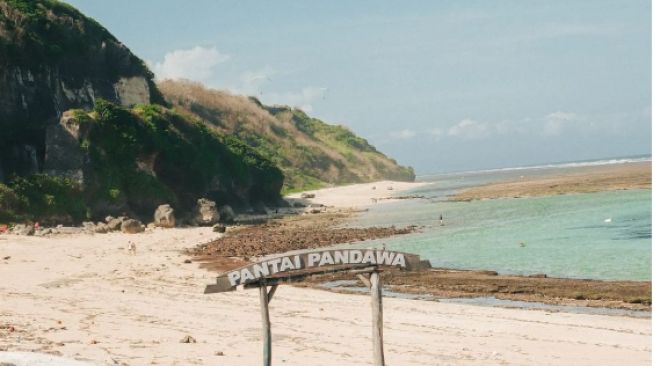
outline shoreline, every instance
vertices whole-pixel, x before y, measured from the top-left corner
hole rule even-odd
[[[208,228],[158,229],[138,234],[71,235],[48,238],[9,235],[0,240],[0,292],[4,300],[0,303],[0,361],[4,352],[38,352],[103,363],[135,366],[156,364],[237,365],[260,364],[260,328],[258,292],[249,290],[211,295],[203,295],[204,286],[214,281],[215,273],[200,268],[197,262],[189,262],[184,252],[200,243],[222,237]],[[385,354],[388,363],[412,366],[437,363],[491,362],[544,365],[553,357],[562,365],[577,365],[579,360],[569,353],[586,354],[582,361],[597,364],[627,359],[633,364],[650,364],[650,320],[625,316],[593,315],[492,307],[385,297],[384,301],[385,323],[384,337],[390,346]],[[282,285],[270,306],[276,359],[287,360],[289,365],[305,364],[316,359],[324,366],[370,364],[369,297]],[[564,349],[540,347],[553,339]],[[179,343],[190,335],[197,343]],[[130,242],[136,246],[135,254],[126,250]],[[321,215],[303,215],[308,219]]]
[[[285,197],[294,202],[300,200],[304,201],[310,204],[321,204],[328,207],[344,209],[356,209],[360,210],[375,204],[392,202],[403,198],[396,197],[396,193],[404,192],[416,188],[432,184],[428,182],[409,182],[387,181],[379,181],[375,182],[355,184],[294,193]],[[302,198],[302,195],[308,195],[308,198]]]
[[[465,270],[453,268],[434,269],[423,274],[403,274],[397,271],[387,272],[385,282],[394,291],[405,294],[424,294],[448,299],[492,296],[500,300],[523,301],[553,305],[635,310],[651,312],[651,280],[605,280],[549,277],[545,274],[529,275],[499,274],[491,269],[485,270]],[[394,182],[376,182],[367,184],[354,185],[311,191],[315,196],[309,199],[312,204],[331,203],[328,209],[338,213],[282,218],[265,225],[231,232],[228,236],[191,252],[197,261],[203,262],[201,267],[216,271],[224,271],[246,264],[241,258],[236,260],[243,246],[266,241],[266,251],[257,245],[254,254],[269,255],[291,250],[336,246],[344,246],[350,243],[419,231],[420,227],[410,227],[408,231],[387,231],[381,235],[370,234],[383,228],[368,228],[371,233],[355,232],[342,235],[340,225],[350,220],[353,215],[365,210],[371,197],[376,197],[378,204],[402,198],[397,196],[381,201],[379,193],[371,187],[381,188],[391,186]],[[298,286],[320,287],[323,282],[344,280],[337,276],[324,275],[307,280]],[[394,194],[430,183],[394,185]],[[349,199],[353,193],[358,197],[355,201]],[[218,254],[223,257],[214,258],[211,254]],[[302,193],[296,193],[293,197],[300,197]],[[302,237],[298,243],[297,236]],[[586,177],[582,174],[575,177]]]
[[[545,274],[527,276],[503,275],[491,270],[433,269],[412,273],[391,270],[383,272],[384,282],[389,290],[405,294],[417,295],[421,294],[451,299],[492,296],[502,300],[523,301],[555,305],[651,311],[651,281],[619,281],[549,277]],[[201,245],[187,252],[202,268],[219,273],[239,267],[258,257],[276,254],[292,250],[345,246],[350,242],[356,242],[388,236],[409,234],[420,227],[412,227],[407,230],[375,227],[362,229],[338,227],[350,218],[353,213],[309,215],[271,220],[268,224],[236,229],[228,232],[226,236],[209,243]],[[318,288],[325,282],[340,281],[349,279],[347,274],[318,275],[294,285]],[[349,287],[362,286],[358,282]],[[265,242],[265,247],[258,244]]]
[[[466,189],[456,193],[449,197],[449,201],[467,201],[489,199],[539,197],[540,196],[552,196],[566,194],[590,193],[623,190],[642,189],[651,189],[651,161],[607,165],[566,168],[553,168],[543,171],[536,171],[537,174],[523,175],[518,177]]]
[[[62,235],[46,237],[0,235],[0,295],[0,362],[4,351],[45,353],[109,364],[140,365],[161,364],[236,365],[260,363],[260,328],[258,292],[246,290],[214,295],[203,295],[204,286],[213,282],[216,274],[202,267],[202,262],[190,260],[187,254],[201,243],[215,242],[224,236],[205,227],[150,230],[137,234],[115,233]],[[544,365],[554,358],[559,365],[575,365],[579,363],[608,364],[626,359],[635,364],[649,364],[651,359],[650,341],[651,337],[650,320],[624,315],[582,314],[539,309],[481,306],[440,301],[416,301],[402,298],[384,297],[385,339],[391,345],[386,352],[386,362],[410,366],[438,363],[504,363]],[[302,364],[318,359],[321,366],[370,364],[369,297],[308,288],[309,284],[281,286],[270,306],[276,359],[287,360],[289,365]],[[326,213],[295,215],[275,220],[291,224],[263,227],[261,239],[270,238],[269,230],[311,232],[331,238],[330,230],[314,230],[312,225],[336,227],[357,211],[332,207]],[[407,286],[397,282],[405,280],[388,272],[384,274],[388,291]],[[227,236],[234,237],[260,225],[228,227]],[[241,257],[222,256],[236,266],[243,264]],[[503,278],[483,272],[490,282]],[[189,335],[198,343],[179,343]],[[541,347],[554,340],[560,348]],[[135,253],[128,251],[129,242],[135,245]],[[572,354],[583,354],[582,360]]]

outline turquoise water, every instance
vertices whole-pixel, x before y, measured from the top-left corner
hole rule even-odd
[[[424,195],[425,199],[412,200],[376,205],[356,220],[352,225],[424,225],[423,232],[363,243],[361,247],[385,244],[386,248],[420,254],[424,259],[429,259],[434,267],[494,270],[504,274],[526,274],[545,273],[552,277],[633,280],[651,280],[651,190],[634,190],[528,198],[487,200],[468,202],[449,202],[443,200],[444,196],[461,187],[498,179],[484,175],[476,177],[453,175],[432,179],[439,183],[421,188],[412,193]],[[439,225],[440,213],[444,216],[445,227]]]

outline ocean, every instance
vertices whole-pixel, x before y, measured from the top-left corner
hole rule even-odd
[[[419,181],[435,183],[399,195],[421,195],[424,199],[402,200],[373,206],[350,224],[357,226],[394,225],[417,225],[422,227],[421,232],[357,244],[363,247],[375,247],[383,245],[387,248],[419,254],[435,267],[466,269],[493,270],[503,274],[517,274],[524,275],[544,273],[551,277],[580,278],[612,280],[651,280],[651,190],[632,190],[536,197],[530,198],[482,200],[467,202],[451,202],[446,200],[447,196],[464,188],[514,178],[521,176],[549,175],[579,167],[640,161],[650,161],[650,156],[634,157],[471,172],[451,173],[418,177]],[[444,227],[439,224],[440,214],[444,217]]]

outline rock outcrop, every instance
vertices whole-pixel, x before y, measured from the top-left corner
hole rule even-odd
[[[174,213],[174,210],[169,204],[159,205],[154,214],[154,225],[158,227],[170,228],[175,227],[176,221]]]
[[[75,155],[63,165],[45,163],[46,141],[51,143],[50,155],[56,155],[69,149],[71,140],[67,135],[71,132],[65,122],[60,122],[66,110],[77,108],[91,109],[97,100],[101,98],[123,106],[163,101],[153,81],[153,76],[142,61],[103,27],[64,2],[41,0],[16,0],[12,1],[0,1],[0,132],[0,181],[12,174],[24,175],[45,170],[51,173],[78,176],[79,154]]]
[[[124,217],[114,218],[110,216],[108,216],[106,220],[109,230],[114,231],[120,230],[123,222],[125,219]]]
[[[34,226],[30,224],[18,224],[12,229],[11,233],[17,235],[33,235],[35,232]]]
[[[127,233],[132,234],[143,232],[145,228],[141,222],[137,220],[133,219],[127,219],[122,222],[121,226],[121,230],[123,233]]]
[[[218,211],[217,206],[215,202],[204,198],[197,199],[197,203],[194,221],[197,225],[208,226],[216,224],[220,219],[220,215]]]

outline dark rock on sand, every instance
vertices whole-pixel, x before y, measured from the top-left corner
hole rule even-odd
[[[25,236],[33,235],[35,231],[34,226],[31,224],[17,224],[12,230],[12,234],[19,235],[27,235]]]
[[[124,219],[124,217],[121,217],[117,218],[111,218],[107,223],[109,230],[114,231],[120,230],[121,228],[122,223]]]
[[[154,225],[159,227],[170,228],[175,227],[176,221],[174,213],[174,209],[168,204],[159,205],[154,214]]]
[[[233,210],[231,206],[227,205],[223,205],[225,206],[220,207],[219,212],[220,218],[222,222],[227,223],[232,223],[235,221],[236,215]]]
[[[206,226],[215,224],[219,221],[220,217],[217,207],[215,202],[205,198],[201,198],[197,200],[195,216],[195,224],[202,226]]]
[[[140,221],[133,219],[127,219],[123,221],[122,222],[121,227],[121,231],[124,233],[134,234],[135,233],[139,233],[144,231],[144,227]]]

